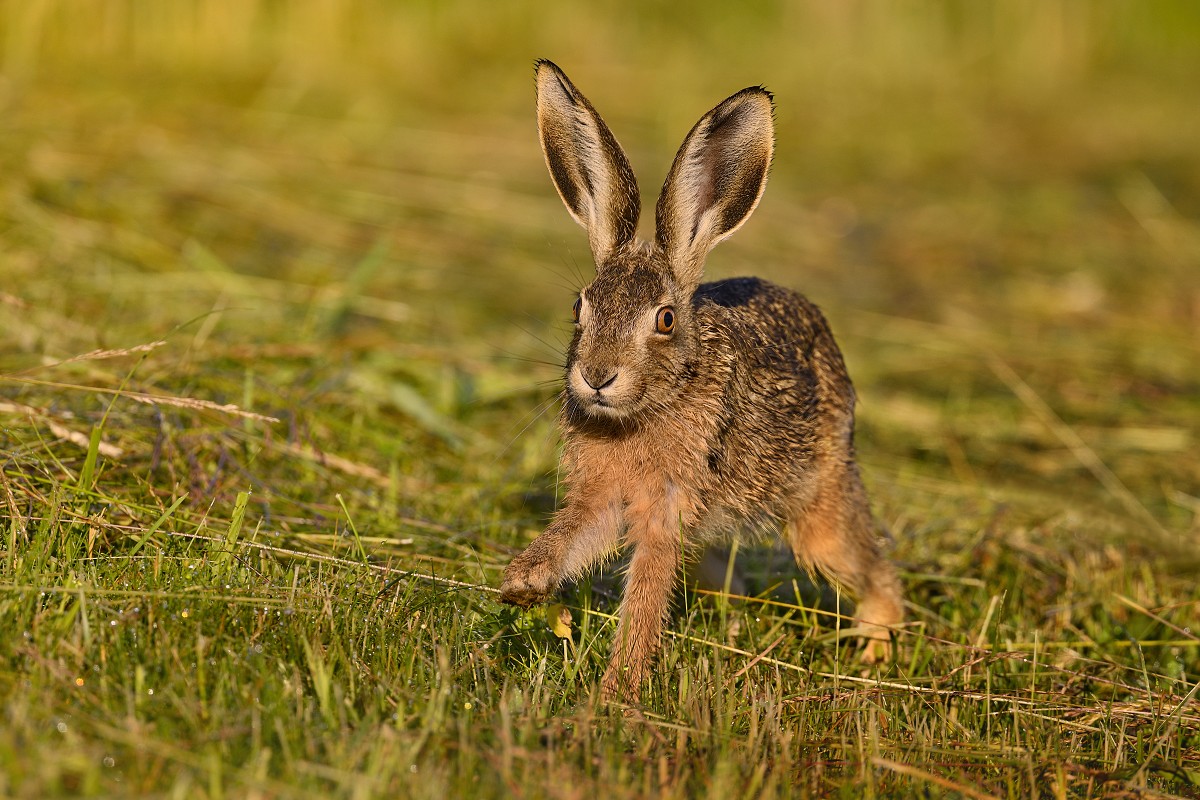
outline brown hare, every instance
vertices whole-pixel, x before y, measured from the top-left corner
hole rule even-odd
[[[574,302],[575,331],[568,351],[561,417],[567,497],[550,524],[504,571],[501,600],[525,607],[547,600],[561,585],[624,547],[631,550],[613,653],[601,685],[604,697],[634,701],[657,649],[684,555],[722,535],[781,528],[800,565],[825,575],[858,597],[857,613],[871,639],[868,659],[886,653],[889,627],[903,620],[901,588],[893,566],[881,554],[868,501],[855,460],[853,438],[855,393],[828,325],[818,308],[799,294],[753,277],[700,283],[708,251],[748,219],[764,189],[773,151],[772,95],[761,87],[746,88],[717,105],[691,129],[676,156],[657,203],[655,241],[638,241],[639,190],[627,157],[600,115],[557,66],[543,59],[536,64],[538,126],[546,164],[569,214],[587,230],[597,275]]]

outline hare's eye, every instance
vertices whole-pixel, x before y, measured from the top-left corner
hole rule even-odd
[[[656,321],[656,329],[659,334],[670,334],[673,330],[675,322],[675,314],[673,308],[668,305],[658,310]]]
[[[578,323],[579,321],[582,303],[582,298],[577,298],[574,304],[572,309],[573,317],[574,322]]]

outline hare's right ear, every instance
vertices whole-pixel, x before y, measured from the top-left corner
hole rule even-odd
[[[635,238],[640,208],[640,197],[635,177],[626,156],[614,136],[596,111],[559,68],[550,61],[541,60],[536,63],[537,115],[540,138],[547,165],[558,192],[573,218],[587,229],[591,248],[597,267],[602,265],[610,253]]]

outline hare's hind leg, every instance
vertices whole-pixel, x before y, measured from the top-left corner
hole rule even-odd
[[[875,532],[867,497],[854,461],[833,460],[816,477],[815,491],[803,502],[796,503],[790,511],[785,534],[799,564],[807,570],[819,572],[853,594],[857,601],[856,614],[868,630],[869,641],[862,658],[869,663],[887,657],[889,650],[889,633],[887,628],[903,621],[903,603],[901,586],[893,566],[883,554]]]

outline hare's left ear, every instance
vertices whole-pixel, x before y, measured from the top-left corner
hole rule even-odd
[[[634,239],[640,212],[640,196],[635,177],[625,154],[608,127],[597,112],[560,69],[550,61],[542,60],[536,63],[538,129],[547,165],[558,192],[572,217],[587,229],[592,252],[598,269],[614,250]]]
[[[740,227],[755,208],[763,192],[773,152],[772,95],[761,87],[751,87],[734,94],[702,117],[684,140],[663,186],[656,213],[656,241],[665,252],[672,268],[681,284],[693,287],[699,283],[707,254],[712,247]]]

